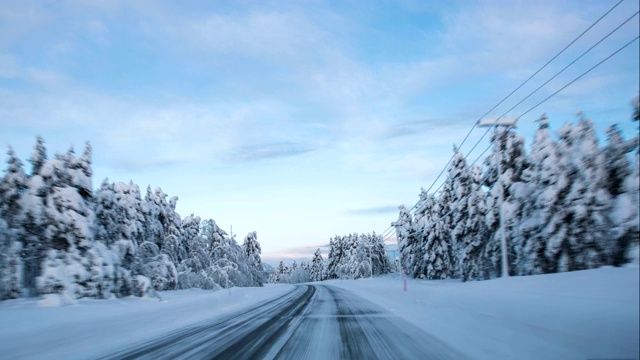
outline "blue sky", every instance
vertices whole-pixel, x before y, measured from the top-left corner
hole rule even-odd
[[[177,210],[184,216],[195,213],[237,233],[240,241],[247,232],[256,230],[267,260],[308,255],[333,235],[354,232],[384,231],[396,217],[398,204],[414,205],[421,187],[428,188],[451,155],[452,144],[459,143],[476,120],[618,1],[423,1],[2,1],[0,12],[0,145],[12,145],[24,160],[30,155],[37,133],[44,137],[50,154],[91,141],[94,147],[94,183],[96,188],[106,176],[112,181],[134,181],[144,189],[148,183],[180,198]],[[594,120],[604,142],[603,129],[618,122],[629,137],[638,130],[630,120],[630,100],[638,94],[638,41],[519,121],[520,132],[531,141],[535,119],[545,112],[556,129],[581,110]],[[639,9],[638,1],[627,0],[528,84],[488,116],[497,117]],[[638,35],[638,16],[510,114],[517,116]],[[461,150],[466,153],[484,131],[476,129]],[[486,147],[484,143],[469,157],[474,158]]]

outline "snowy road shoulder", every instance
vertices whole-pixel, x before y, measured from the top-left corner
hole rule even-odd
[[[384,332],[376,321],[398,317],[419,329],[428,338],[473,359],[537,359],[638,358],[640,330],[639,267],[613,268],[607,267],[593,270],[475,282],[408,280],[408,292],[402,292],[402,278],[397,274],[379,278],[340,281],[334,280],[315,284],[318,290],[300,315],[295,304],[306,304],[307,300],[291,301],[295,315],[281,317],[289,322],[283,335],[282,353],[292,355],[326,354],[330,347],[339,352],[344,345],[329,347],[320,345],[335,342],[336,334],[356,334],[366,328],[384,338],[392,338],[397,331]],[[0,303],[0,353],[3,359],[76,358],[96,358],[183,330],[209,323],[215,318],[241,313],[280,296],[294,292],[295,287],[290,285],[275,285],[262,288],[236,288],[214,292],[199,290],[162,292],[163,301],[133,298],[106,300],[80,300],[77,305],[57,308],[41,308],[32,300],[13,300]],[[366,306],[366,301],[376,305],[374,311],[365,312],[364,316],[352,316]],[[303,334],[319,333],[318,341],[301,346],[307,341]],[[347,289],[344,293],[330,292],[331,287]],[[358,351],[366,347],[363,341]]]
[[[249,310],[228,314],[197,325],[184,328],[162,337],[115,352],[104,358],[113,360],[136,359],[172,360],[177,359],[219,359],[230,360],[263,359],[442,359],[460,360],[465,358],[461,353],[376,305],[346,290],[315,283],[300,285],[290,292]]]
[[[95,358],[108,353],[118,348],[123,348],[214,317],[252,307],[259,303],[284,294],[292,290],[294,286],[280,285],[261,288],[235,288],[215,292],[202,290],[167,291],[161,293],[163,301],[151,298],[131,298],[104,300],[81,299],[77,305],[54,308],[37,307],[36,300],[13,300],[0,303],[0,353],[3,359]]]
[[[559,359],[620,358],[637,359],[639,355],[639,269],[635,267],[617,268],[605,267],[599,269],[556,274],[498,279],[487,281],[463,283],[449,280],[441,281],[408,280],[408,292],[402,291],[402,279],[398,273],[386,277],[351,281],[332,280],[325,283],[347,289],[377,304],[474,359]]]

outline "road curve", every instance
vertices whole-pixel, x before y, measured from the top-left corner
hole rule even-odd
[[[107,356],[103,359],[444,359],[464,359],[462,355],[430,335],[370,302],[341,288],[315,284],[296,286],[292,292],[260,304],[253,309],[216,318],[169,334],[165,336]]]

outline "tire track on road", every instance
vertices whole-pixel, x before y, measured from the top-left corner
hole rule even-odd
[[[375,304],[344,289],[330,285],[297,285],[292,292],[263,303],[245,312],[238,312],[172,333],[156,340],[144,343],[136,349],[130,349],[111,355],[106,359],[218,359],[225,360],[248,359],[325,359],[329,358],[354,359],[464,359],[462,355],[432,335],[426,333]]]
[[[216,359],[232,360],[239,359],[255,359],[264,357],[285,331],[292,320],[303,312],[310,302],[316,291],[316,286],[306,285],[307,289],[305,293],[272,317],[271,320],[267,321],[236,341],[230,346],[225,348],[219,355],[212,357]]]
[[[236,312],[176,331],[156,339],[142,343],[134,349],[127,349],[99,358],[112,360],[119,359],[170,359],[190,357],[195,358],[213,358],[219,350],[227,344],[235,340],[238,334],[243,334],[257,327],[271,319],[270,313],[299,302],[299,298],[305,294],[304,289],[296,287],[293,292],[275,298],[259,304],[255,307],[241,314]]]

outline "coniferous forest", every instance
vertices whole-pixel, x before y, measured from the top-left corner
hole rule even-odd
[[[395,270],[395,266],[389,259],[382,235],[370,234],[350,234],[346,236],[334,236],[329,243],[329,251],[326,264],[318,247],[310,264],[303,261],[299,264],[295,261],[288,267],[282,260],[270,275],[269,281],[273,283],[295,283],[336,279],[356,279],[382,275]]]
[[[169,197],[159,188],[153,190],[148,186],[144,195],[135,183],[112,183],[105,179],[98,189],[92,189],[91,147],[88,142],[80,157],[71,149],[66,153],[48,158],[43,138],[38,137],[30,161],[31,167],[28,172],[13,150],[9,147],[6,171],[0,181],[0,300],[27,296],[39,296],[52,303],[69,302],[86,297],[99,299],[134,295],[143,296],[155,290],[196,288],[212,289],[236,286],[261,286],[266,279],[260,256],[261,249],[255,232],[248,233],[241,246],[211,219],[204,220],[194,215],[182,217],[176,211],[177,197]]]
[[[71,302],[79,298],[103,298],[146,295],[155,291],[192,288],[216,289],[237,286],[262,286],[263,282],[294,283],[341,278],[355,279],[385,274],[397,269],[387,255],[383,237],[374,233],[331,237],[326,262],[318,248],[311,263],[280,264],[273,270],[261,263],[261,248],[255,232],[248,233],[241,246],[211,219],[204,220],[192,214],[183,218],[176,211],[177,197],[170,197],[159,188],[147,187],[144,196],[137,184],[103,181],[98,189],[92,189],[91,147],[89,142],[79,157],[73,150],[48,158],[43,138],[38,136],[28,170],[9,147],[6,170],[0,181],[0,300],[36,295],[54,303]],[[447,177],[437,195],[423,190],[414,210],[401,206],[398,220],[392,224],[396,230],[401,265],[414,278],[478,280],[500,277],[502,267],[502,235],[506,243],[509,275],[529,275],[588,269],[606,265],[621,266],[637,256],[639,239],[639,136],[626,140],[616,125],[607,128],[605,144],[600,145],[592,122],[580,114],[577,122],[567,122],[554,133],[546,116],[541,117],[530,150],[525,149],[525,140],[512,127],[493,131],[490,151],[482,166],[473,164],[455,147]],[[639,119],[637,105],[634,120]]]
[[[530,275],[589,269],[605,265],[620,266],[638,256],[639,226],[639,153],[637,135],[626,141],[616,124],[606,130],[606,143],[600,146],[592,121],[579,114],[576,122],[568,122],[554,132],[547,117],[543,116],[537,121],[538,127],[528,152],[525,148],[525,140],[512,128],[503,127],[493,132],[491,148],[482,165],[470,166],[467,158],[455,148],[446,179],[440,192],[436,195],[422,191],[414,212],[402,206],[395,225],[402,267],[414,278],[437,279],[460,278],[464,281],[488,279],[502,276],[502,234],[505,240],[509,275]],[[639,121],[637,100],[633,120]]]

